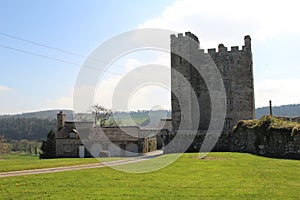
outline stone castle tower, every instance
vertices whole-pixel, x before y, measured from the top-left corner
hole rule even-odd
[[[195,104],[191,98],[189,93],[182,86],[182,84],[176,74],[172,70],[171,79],[171,84],[172,96],[171,100],[172,106],[172,120],[173,130],[178,130],[181,119],[181,110],[178,99],[180,99],[186,104],[185,109],[189,109],[189,116],[183,116],[191,121],[191,125],[186,125],[180,129],[188,129],[207,130],[210,121],[211,111],[211,101],[209,92],[203,78],[187,59],[201,62],[201,58],[207,57],[209,55],[217,67],[222,78],[226,95],[224,99],[226,103],[226,116],[223,131],[231,131],[238,120],[255,118],[254,92],[253,77],[253,67],[251,45],[251,40],[250,36],[244,36],[244,45],[240,50],[238,46],[232,46],[230,50],[222,44],[218,45],[218,50],[209,48],[207,53],[202,49],[199,48],[200,44],[198,38],[193,34],[187,31],[185,34],[171,35],[171,68],[183,75],[185,79],[189,82],[195,92],[200,110],[200,122],[194,122],[198,125],[192,125],[194,120],[193,114],[193,110],[199,108],[195,108]],[[185,55],[184,58],[179,55]],[[205,76],[209,76],[209,74],[205,74]]]

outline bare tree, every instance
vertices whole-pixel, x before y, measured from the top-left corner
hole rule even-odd
[[[108,109],[103,106],[99,105],[100,104],[96,104],[92,106],[91,107],[89,111],[93,113],[91,114],[94,114],[94,121],[95,125],[97,125],[99,121],[101,127],[106,126],[111,126],[115,125],[115,123],[113,119],[111,119],[112,114],[113,114],[111,109]]]

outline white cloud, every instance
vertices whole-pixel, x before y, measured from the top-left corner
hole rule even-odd
[[[79,88],[75,90],[77,95],[75,97],[72,88],[67,94],[58,98],[51,99],[47,99],[45,103],[51,108],[57,108],[73,109],[77,112],[84,112],[88,111],[90,106],[96,103],[103,105],[108,108],[112,108],[112,103],[113,95],[117,86],[119,82],[127,73],[136,68],[149,64],[159,64],[163,65],[168,66],[169,60],[169,55],[165,53],[160,55],[160,53],[150,62],[144,62],[141,60],[130,56],[126,59],[124,59],[124,67],[122,71],[120,76],[108,73],[104,75],[103,80],[99,82],[97,86],[84,85]],[[170,99],[167,92],[162,92],[162,89],[155,86],[153,87],[142,87],[132,98],[128,100],[130,104],[129,106],[131,110],[144,109],[149,109],[155,105],[160,105],[164,108],[169,109],[170,105],[169,103]],[[153,74],[141,74],[138,76],[154,76],[156,72],[153,72]],[[158,95],[161,98],[157,98]],[[76,105],[72,104],[76,102]],[[116,67],[114,71],[117,69]]]
[[[166,89],[156,85],[150,85],[148,86],[144,85],[146,86],[140,88],[133,94],[129,100],[129,109],[132,110],[138,110],[136,109],[145,110],[151,110],[156,108],[154,107],[160,107],[160,109],[170,109],[171,105],[171,100],[170,91]]]
[[[273,105],[281,105],[298,103],[300,102],[299,89],[300,83],[300,79],[288,79],[272,80],[268,79],[270,80],[265,80],[257,83],[255,86],[255,91],[256,107],[268,106],[269,99],[270,100],[272,100]]]
[[[138,28],[159,28],[168,29],[179,32],[183,32],[190,31],[199,37],[201,48],[216,48],[219,43],[223,43],[227,46],[243,45],[243,36],[250,34],[254,45],[269,39],[272,40],[281,35],[288,33],[293,33],[300,34],[300,26],[297,26],[300,13],[298,10],[300,1],[257,1],[259,0],[247,1],[231,0],[223,1],[213,0],[209,1],[205,0],[178,0],[172,5],[168,7],[162,12],[160,16],[150,19],[141,24]],[[297,92],[299,89],[300,79],[290,78],[289,79],[273,80],[264,80],[255,84],[255,89],[256,107],[266,106],[271,98],[274,105],[280,105],[300,102],[299,96]],[[262,60],[255,60],[255,64],[266,62]]]
[[[130,58],[129,60],[128,58],[125,64],[125,66],[126,72],[130,71],[139,66],[142,64],[139,60]]]
[[[109,78],[104,78],[99,84],[96,93],[95,98],[95,102],[96,102],[109,108],[112,108],[112,101],[114,93],[119,82],[127,73],[136,68],[147,65],[156,64],[170,67],[170,59],[169,54],[159,52],[149,61],[132,57],[129,56],[129,58],[124,60],[125,62],[124,66],[126,71],[123,76],[113,76]],[[150,108],[156,105],[159,105],[166,109],[170,109],[170,97],[169,92],[166,92],[166,90],[159,87],[154,83],[150,83],[150,87],[149,85],[146,86],[144,85],[136,91],[123,91],[125,96],[128,92],[132,93],[131,99],[128,99],[128,105],[130,110],[147,109],[152,109]],[[145,72],[137,71],[140,69],[137,69],[136,73],[140,73],[137,77],[139,79],[143,79],[148,80],[147,77],[151,77],[158,76],[160,72],[153,71],[148,74],[143,73]],[[131,85],[130,81],[127,86]],[[136,78],[133,74],[133,79]],[[131,92],[135,92],[134,94]],[[168,79],[168,77],[165,78]],[[139,85],[136,86],[139,87]]]
[[[0,84],[0,92],[7,92],[12,91],[12,89],[6,86],[1,86]]]
[[[127,58],[129,59],[125,59],[124,69],[125,70],[122,74],[113,76],[104,77],[98,84],[98,86],[96,90],[95,98],[95,102],[101,105],[103,105],[107,107],[108,108],[112,108],[112,101],[114,90],[121,79],[126,73],[132,70],[137,67],[141,66],[142,64],[139,60],[132,58]],[[109,75],[111,74],[106,74]]]
[[[73,105],[73,100],[72,96],[64,96],[62,97],[61,97],[57,99],[55,99],[53,103],[54,103],[54,107],[59,108],[61,108],[72,109]]]
[[[297,26],[300,16],[300,12],[298,12],[299,5],[299,1],[260,1],[256,0],[250,1],[245,1],[229,0],[225,1],[211,0],[180,0],[175,2],[172,6],[167,7],[160,16],[146,21],[138,27],[141,28],[161,28],[173,30],[179,32],[191,31],[199,37],[200,41],[204,48],[210,48],[215,47],[218,43],[222,42],[230,44],[234,44],[237,40],[247,34],[249,34],[256,39],[265,39],[269,37],[273,37],[281,33],[300,33],[300,26]]]
[[[45,104],[51,109],[73,109],[73,89],[71,89],[70,91],[63,96],[56,98],[50,99],[46,99],[44,103]],[[44,109],[46,108],[41,108]]]
[[[112,101],[114,89],[117,85],[121,78],[121,76],[116,76],[109,79],[107,79],[101,82],[100,83],[96,92],[95,98],[95,102],[96,102],[109,108],[113,107],[112,106]]]

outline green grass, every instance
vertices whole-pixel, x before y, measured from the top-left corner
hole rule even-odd
[[[54,167],[67,166],[84,164],[95,163],[99,162],[99,160],[98,160],[94,158],[68,158],[50,159],[46,159],[40,160],[38,156],[35,156],[23,154],[9,154],[7,155],[3,155],[0,159],[0,172],[16,171],[21,170],[34,169],[47,168]],[[100,161],[107,161],[116,160],[121,158],[101,158]]]
[[[5,199],[299,199],[300,195],[300,162],[295,160],[274,159],[255,156],[255,155],[235,153],[210,153],[206,159],[198,159],[197,154],[185,154],[175,162],[167,167],[157,171],[149,173],[137,173],[135,174],[118,171],[107,167],[103,168],[63,172],[47,174],[4,178],[0,179],[0,198]],[[131,164],[124,167],[129,169],[149,166],[160,162],[163,158],[157,158],[150,161],[146,161],[143,163]],[[166,155],[167,158],[174,155]]]

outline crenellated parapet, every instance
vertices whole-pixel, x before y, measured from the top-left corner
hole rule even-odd
[[[177,36],[174,34],[171,35],[171,43],[172,41],[175,42],[181,40],[185,40],[192,39],[198,43],[199,43],[199,40],[197,36],[190,32],[185,32],[185,36],[183,33],[179,33]]]
[[[239,46],[232,46],[231,45],[230,50],[223,44],[219,44],[217,49],[215,48],[213,48],[207,49],[206,53],[205,50],[199,48],[200,43],[199,40],[197,36],[190,32],[185,32],[185,34],[181,33],[177,34],[179,35],[172,34],[171,37],[171,45],[173,45],[173,46],[185,44],[190,41],[192,43],[194,43],[196,40],[197,47],[193,46],[196,48],[198,48],[200,53],[217,54],[215,53],[226,52],[251,52],[251,37],[248,35],[247,34],[244,38],[244,44],[240,50]]]

